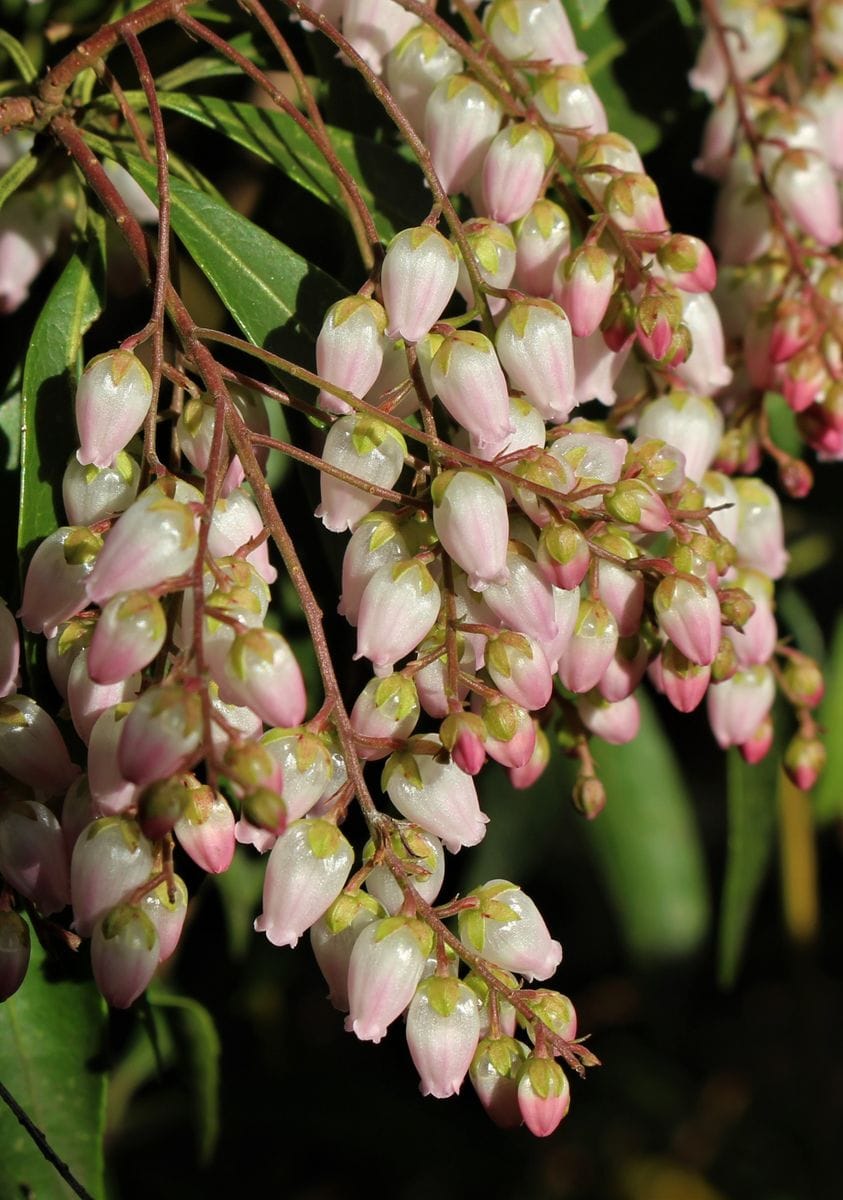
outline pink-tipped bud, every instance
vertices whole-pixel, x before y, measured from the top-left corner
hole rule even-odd
[[[158,937],[155,926],[149,916],[138,906],[122,904],[107,913],[97,924],[93,932],[91,948],[91,964],[98,989],[112,1007],[124,1009],[129,1007],[147,987],[157,967],[160,956]]]
[[[553,288],[554,298],[567,314],[573,334],[577,337],[587,337],[598,329],[606,313],[615,285],[614,263],[609,255],[597,244],[586,243],[561,260],[554,273]]]
[[[440,727],[440,736],[445,747],[451,754],[454,762],[465,773],[472,776],[477,775],[484,765],[486,758],[485,742],[486,730],[483,721],[477,714],[459,711],[449,714]]]
[[[374,418],[350,415],[341,417],[330,427],[323,451],[323,461],[365,482],[390,489],[401,473],[407,449],[403,436],[390,426]],[[315,512],[329,531],[338,532],[353,528],[382,501],[380,497],[323,471],[321,475],[321,503]]]
[[[826,765],[827,751],[822,741],[817,736],[811,737],[798,733],[791,739],[786,749],[783,760],[783,766],[788,776],[797,788],[804,791],[809,791],[813,788]]]
[[[357,626],[360,603],[366,585],[379,568],[409,558],[409,551],[395,519],[388,513],[376,512],[363,519],[355,530],[346,547],[342,567],[342,592],[338,611],[352,625]]]
[[[203,870],[211,874],[220,874],[229,869],[235,851],[234,814],[225,799],[210,788],[201,786],[189,786],[189,799],[183,814],[173,828],[179,843],[192,860]]]
[[[250,629],[234,637],[218,681],[223,702],[248,707],[270,725],[292,727],[301,723],[306,712],[307,698],[301,670],[285,638],[271,629]]]
[[[717,453],[724,427],[723,415],[710,399],[687,392],[674,391],[646,404],[638,421],[638,434],[660,439],[685,454],[685,475],[694,482],[700,481]]]
[[[143,423],[152,400],[152,382],[146,369],[133,353],[122,349],[95,357],[85,368],[76,391],[75,411],[80,443],[77,458],[81,465],[91,464],[99,468],[110,467]]]
[[[152,846],[143,836],[137,823],[127,818],[115,817],[98,818],[83,830],[76,841],[71,861],[70,880],[74,919],[73,926],[82,937],[89,937],[96,923],[110,909],[128,899],[136,889],[147,881],[152,872],[153,862]]]
[[[79,772],[79,768],[71,761],[62,736],[52,718],[30,698],[19,693],[0,700],[0,769],[16,780],[52,797],[65,792]]]
[[[418,21],[418,17],[392,0],[346,0],[342,9],[342,27],[344,35],[351,45],[377,75],[382,75],[385,57]]]
[[[369,681],[358,697],[350,714],[351,727],[359,737],[381,740],[404,740],[411,735],[419,719],[420,711],[417,689],[412,679],[398,674],[392,674],[382,678],[375,678]],[[357,752],[362,761],[374,761],[387,756],[390,751],[388,746],[383,748],[368,745],[361,741],[357,746]]]
[[[455,854],[461,847],[476,845],[483,839],[488,818],[480,809],[476,789],[472,778],[461,770],[452,760],[439,761],[439,756],[401,752],[392,755],[384,768],[383,786],[392,802],[401,814],[442,840],[449,851]],[[437,737],[430,735],[425,741],[439,741]]]
[[[659,533],[669,529],[673,519],[672,515],[656,490],[641,478],[621,480],[613,491],[603,497],[604,508],[615,521],[644,533]]]
[[[556,603],[552,587],[539,567],[522,546],[513,543],[506,560],[509,576],[506,583],[490,584],[483,595],[484,601],[493,614],[506,628],[530,636],[541,644],[554,641],[559,632],[556,616]]]
[[[384,910],[375,898],[360,891],[345,891],[331,904],[323,916],[311,926],[309,935],[312,949],[320,970],[329,987],[329,1000],[338,1011],[347,1012],[349,1007],[348,990],[349,961],[356,941],[366,927],[384,916]]]
[[[488,148],[500,126],[502,115],[499,103],[485,87],[469,75],[459,74],[442,79],[430,94],[425,113],[425,142],[429,149],[433,167],[445,191],[450,194],[464,190],[479,173]]]
[[[401,230],[388,245],[381,270],[381,285],[387,317],[389,337],[415,342],[425,335],[442,314],[456,287],[459,270],[459,260],[455,249],[445,237],[429,225]]]
[[[393,97],[419,135],[423,134],[427,101],[436,85],[443,79],[460,72],[464,65],[461,56],[430,26],[422,23],[409,30],[390,51],[385,60],[385,80]]]
[[[242,546],[265,533],[265,524],[256,504],[246,492],[238,487],[224,499],[219,499],[214,506],[208,540],[208,550],[216,558],[234,555]],[[277,569],[269,563],[267,541],[262,541],[246,557],[246,561],[251,564],[266,583],[272,584],[277,577]]]
[[[565,421],[575,403],[573,349],[570,324],[566,315],[558,305],[546,300],[524,300],[513,305],[499,326],[496,337],[496,350],[513,386],[524,392],[527,399],[546,420]]]
[[[505,880],[493,880],[468,894],[480,901],[477,908],[462,911],[459,916],[460,939],[467,945],[477,950],[489,961],[529,980],[545,980],[554,973],[562,958],[562,946],[552,938],[536,905],[519,887]]]
[[[703,395],[713,394],[725,387],[731,382],[733,374],[725,359],[726,352],[724,334],[719,311],[711,296],[706,293],[700,292],[693,294],[682,293],[682,322],[686,336],[686,340],[690,341],[690,351],[683,361],[677,358],[671,361],[677,377],[690,391]]]
[[[553,1133],[568,1112],[570,1105],[570,1087],[567,1078],[558,1063],[548,1058],[530,1057],[521,1070],[518,1085],[518,1104],[521,1115],[530,1132],[539,1137],[546,1137]]]
[[[0,872],[8,884],[36,906],[45,917],[65,908],[70,896],[66,847],[59,822],[49,808],[37,801],[19,801],[5,800],[0,813]]]
[[[43,541],[35,551],[26,574],[22,603],[19,616],[25,628],[34,633],[42,633],[49,638],[53,637],[59,625],[86,607],[86,590],[102,547],[102,539],[85,527],[61,527]]]
[[[307,814],[319,800],[328,787],[333,775],[333,764],[328,744],[319,736],[303,730],[298,732],[275,729],[269,731],[261,740],[261,746],[279,766],[283,780],[283,792],[287,820],[291,822]]]
[[[549,524],[541,532],[536,553],[537,564],[549,582],[561,589],[576,589],[585,577],[591,560],[589,545],[581,531],[570,521]]]
[[[685,292],[711,292],[717,281],[717,269],[713,254],[707,244],[697,237],[683,234],[673,234],[658,250],[657,257],[668,281]]]
[[[618,626],[614,617],[602,601],[585,598],[580,603],[575,627],[571,639],[559,659],[558,670],[561,681],[571,692],[580,693],[589,691],[598,684],[614,656],[618,642]]]
[[[506,768],[520,768],[529,762],[535,750],[537,739],[536,726],[526,709],[503,697],[499,700],[485,703],[482,710],[482,716],[487,735],[484,743],[488,756]]]
[[[556,65],[579,64],[586,56],[578,49],[570,22],[559,0],[495,0],[484,14],[484,25],[492,41],[505,57],[515,61],[548,61]]]
[[[95,815],[114,815],[125,811],[135,803],[139,790],[136,785],[124,779],[119,768],[117,754],[123,723],[132,706],[131,702],[117,704],[102,713],[93,726],[88,743],[88,785],[96,810]]]
[[[613,702],[621,700],[632,693],[641,681],[647,669],[649,650],[643,638],[633,636],[620,639],[616,652],[596,687],[603,698]]]
[[[585,421],[574,421],[568,426],[569,432],[555,440],[550,447],[550,452],[564,464],[570,465],[577,482],[577,488],[587,488],[599,483],[615,483],[619,480],[629,447],[625,438],[610,438],[597,433],[593,425]],[[601,501],[599,496],[584,498],[580,505],[586,508],[597,507]]]
[[[756,765],[764,759],[772,748],[775,732],[772,718],[768,715],[762,721],[747,742],[741,744],[738,749],[743,759],[751,766]]]
[[[548,124],[560,132],[556,133],[556,140],[565,156],[576,159],[579,143],[583,138],[607,132],[608,126],[606,113],[602,101],[590,83],[587,72],[580,66],[571,64],[559,67],[553,74],[540,76],[533,100],[536,108]]]
[[[775,696],[775,682],[771,670],[765,666],[757,666],[735,673],[732,677],[709,688],[707,695],[708,719],[716,740],[722,749],[735,745],[742,745],[750,740],[769,712]]]
[[[68,677],[67,690],[67,701],[74,727],[83,742],[88,743],[94,726],[101,715],[113,707],[136,697],[141,687],[141,678],[138,672],[117,682],[104,685],[96,683],[90,678],[88,667],[88,650],[83,650],[76,656]]]
[[[186,573],[193,566],[198,542],[194,515],[186,505],[170,498],[156,483],[144,492],[120,517],[110,531],[87,582],[87,596],[90,601],[101,605],[119,592],[149,589]]]
[[[708,688],[711,678],[711,669],[709,665],[702,666],[695,663],[684,654],[672,642],[668,642],[661,654],[659,662],[659,688],[678,711],[685,713],[695,710],[701,702]]]
[[[540,195],[545,173],[553,153],[553,140],[545,130],[525,122],[515,122],[499,132],[492,141],[483,163],[482,174],[483,195],[487,211],[494,220],[507,224],[519,220],[527,214]]]
[[[189,768],[202,744],[203,727],[201,699],[197,692],[190,692],[177,685],[153,685],[139,698],[123,724],[118,749],[118,765],[124,778],[141,786],[169,777]]]
[[[62,496],[67,518],[74,525],[92,525],[125,511],[136,498],[141,472],[136,461],[123,451],[116,455],[113,465],[103,468],[80,464],[74,455],[68,462],[62,481]]]
[[[367,584],[360,603],[356,658],[366,657],[372,662],[376,674],[382,677],[391,673],[394,663],[414,650],[430,631],[438,616],[441,604],[440,590],[426,566],[416,558],[380,567]]]
[[[508,772],[509,780],[512,787],[518,790],[525,790],[531,788],[543,774],[549,764],[550,758],[550,744],[544,732],[535,721],[534,726],[536,737],[535,747],[529,760],[523,766],[510,768]]]
[[[427,957],[432,948],[433,936],[428,927],[414,918],[394,916],[368,924],[358,936],[350,957],[348,981],[349,1014],[345,1023],[346,1030],[353,1033],[361,1040],[377,1043],[383,1039],[389,1026],[409,1004],[421,979]]]
[[[606,211],[615,224],[623,230],[656,233],[664,231],[668,224],[662,206],[657,186],[649,176],[636,173],[629,173],[614,178],[605,190],[605,201]]]
[[[494,1123],[501,1128],[517,1128],[523,1121],[518,1102],[518,1079],[528,1051],[524,1044],[509,1036],[486,1037],[479,1043],[470,1068],[470,1078],[481,1104]]]
[[[146,893],[140,903],[140,907],[152,923],[158,936],[159,952],[159,961],[163,963],[172,956],[179,942],[187,913],[188,895],[186,885],[179,875],[173,875],[173,894],[171,898],[166,880],[161,882],[155,889]]]
[[[29,966],[31,941],[29,927],[20,915],[13,911],[0,911],[0,1004],[17,992],[24,980]]]
[[[107,602],[95,626],[90,646],[87,652],[87,670],[91,679],[101,685],[114,684],[126,679],[152,662],[164,644],[167,628],[166,616],[159,600],[148,592],[139,591],[118,594]]]
[[[674,575],[662,579],[655,591],[653,599],[655,613],[661,629],[690,661],[701,666],[711,665],[718,651],[721,635],[720,605],[717,594],[705,581],[689,575]]]
[[[12,196],[6,203],[0,216],[0,315],[10,314],[20,307],[28,297],[30,286],[46,263],[55,253],[61,221],[58,206],[54,204],[53,211],[45,211],[37,192],[27,190]],[[6,134],[4,140],[12,135]]]
[[[732,481],[738,497],[738,526],[735,541],[739,564],[757,570],[772,579],[782,578],[790,558],[784,547],[784,535],[782,514],[778,495],[767,485],[757,478],[743,477]]]
[[[480,1036],[480,1020],[478,1000],[471,988],[457,978],[436,976],[421,981],[409,1006],[407,1015],[406,1036],[412,1060],[420,1076],[420,1089],[423,1095],[445,1098],[458,1093],[471,1064]]]
[[[786,213],[802,232],[813,238],[821,247],[831,247],[843,240],[843,221],[841,217],[841,203],[836,179],[833,171],[823,156],[805,149],[791,149],[783,154],[771,174],[770,183],[773,193]]]
[[[481,592],[492,583],[506,582],[510,574],[506,564],[509,534],[509,523],[506,499],[502,487],[494,477],[484,472],[470,470],[445,472],[437,477],[432,488],[434,528],[444,549],[467,574],[470,589]]]
[[[383,361],[386,318],[382,306],[370,299],[355,295],[337,302],[329,308],[316,342],[316,372],[322,379],[359,397],[365,396],[377,378]],[[328,412],[349,413],[351,409],[347,402],[323,389],[318,396],[318,404]]]
[[[516,252],[516,266],[513,282],[514,286],[533,296],[550,297],[555,267],[561,255],[566,254],[570,246],[570,222],[568,216],[560,206],[549,200],[543,199],[536,202],[515,228]]]
[[[494,684],[503,695],[529,711],[541,709],[548,703],[553,690],[553,678],[545,656],[538,642],[522,634],[504,631],[489,641],[486,654],[486,668]]]
[[[14,692],[17,687],[20,655],[20,641],[15,620],[4,601],[0,597],[0,699]]]
[[[320,818],[295,821],[275,843],[267,864],[263,893],[263,911],[255,922],[255,930],[265,933],[272,944],[278,946],[295,946],[304,932],[323,915],[342,890],[350,871],[354,856],[352,847],[336,826]]]
[[[577,712],[583,724],[591,733],[612,745],[625,745],[636,738],[640,727],[640,711],[637,699],[633,694],[613,703],[597,698],[583,697],[577,701]]]

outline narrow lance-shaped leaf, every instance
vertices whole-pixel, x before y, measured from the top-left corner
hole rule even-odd
[[[825,669],[826,693],[818,714],[821,727],[830,732],[825,741],[828,756],[826,765],[814,793],[814,810],[816,820],[823,825],[843,817],[843,739],[838,735],[843,726],[843,614],[837,620],[830,652]]]
[[[219,1072],[220,1042],[211,1014],[204,1006],[194,999],[155,991],[149,998],[153,1008],[163,1010],[171,1027],[176,1050],[191,1097],[191,1114],[196,1140],[197,1156],[201,1164],[208,1163],[213,1153],[219,1133]]]

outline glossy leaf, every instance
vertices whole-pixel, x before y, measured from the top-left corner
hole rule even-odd
[[[691,798],[672,747],[648,698],[640,692],[641,728],[637,739],[625,746],[609,746],[594,739],[591,747],[609,798],[605,809],[585,830],[586,838],[595,854],[630,955],[642,964],[684,957],[698,949],[706,935],[709,921],[709,898],[700,838]]]
[[[10,59],[23,82],[29,84],[37,78],[37,70],[24,46],[8,31],[0,28],[0,51],[4,52]]]
[[[210,1161],[219,1133],[219,1072],[220,1042],[211,1014],[202,1004],[192,998],[156,991],[148,997],[153,1008],[163,1010],[172,1031],[176,1054],[181,1066],[181,1073],[189,1089],[191,1102],[190,1108],[196,1139],[197,1158],[202,1165]]]
[[[316,338],[326,308],[345,293],[340,284],[228,206],[180,180],[171,179],[171,215],[173,229],[247,337],[256,344],[288,356],[311,353],[308,344]],[[154,167],[134,157],[125,156],[125,165],[153,199],[157,197]]]
[[[104,1196],[104,1175],[102,1140],[105,1120],[106,1080],[96,1061],[103,1048],[106,1008],[93,983],[69,978],[56,979],[45,961],[45,953],[33,933],[31,962],[25,981],[17,993],[0,1006],[0,1078],[22,1108],[44,1134],[52,1149],[96,1200]],[[39,1200],[63,1200],[74,1195],[11,1112],[0,1101],[0,1197],[34,1196]]]
[[[825,668],[826,693],[818,714],[820,725],[829,732],[825,739],[828,756],[825,769],[814,791],[814,809],[816,820],[822,824],[843,818],[843,740],[838,732],[843,728],[843,614],[837,620],[830,652]]]
[[[736,748],[727,752],[727,807],[728,811],[727,858],[721,905],[718,941],[718,977],[722,986],[731,987],[735,981],[758,895],[768,869],[775,840],[778,757],[772,750],[760,764],[751,766],[744,762]]]
[[[72,393],[79,369],[79,359],[83,335],[100,314],[103,300],[104,243],[98,236],[90,240],[85,248],[73,254],[49,296],[36,322],[25,361],[22,393],[21,484],[18,541],[19,551],[25,553],[63,522],[60,489],[65,464],[76,442],[72,405]]]
[[[33,173],[38,165],[38,159],[32,152],[28,152],[19,158],[5,170],[0,178],[0,209],[9,198],[20,188]]]
[[[267,161],[279,167],[298,184],[342,213],[346,213],[341,186],[331,167],[320,151],[292,119],[282,112],[245,103],[230,102],[216,97],[161,92],[161,105],[215,130]],[[363,198],[372,213],[380,235],[387,240],[400,228],[420,223],[429,208],[429,197],[425,193],[419,171],[394,151],[367,138],[341,129],[329,128],[328,133],[337,156],[359,184]],[[140,93],[129,93],[128,99],[140,101]]]

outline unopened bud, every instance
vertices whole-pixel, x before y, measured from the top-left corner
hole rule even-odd
[[[594,820],[604,809],[607,798],[605,789],[600,779],[592,775],[580,774],[575,782],[571,797],[574,809],[588,820]]]
[[[785,751],[783,765],[788,776],[798,789],[808,791],[813,787],[826,765],[827,753],[825,746],[817,737],[797,733],[791,740]]]

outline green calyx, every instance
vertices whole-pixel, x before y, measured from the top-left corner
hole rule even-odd
[[[347,841],[336,825],[329,821],[319,818],[312,818],[303,822],[307,828],[307,842],[310,850],[314,857],[321,860],[335,855],[343,844],[349,845]]]
[[[418,991],[426,997],[430,1006],[440,1017],[447,1018],[453,1015],[462,993],[466,992],[466,985],[454,976],[433,976],[421,982]]]
[[[73,527],[63,543],[63,552],[66,563],[72,566],[81,566],[90,564],[97,556],[103,545],[103,539],[86,527]]]
[[[401,751],[391,754],[384,767],[381,779],[382,788],[387,789],[390,782],[396,773],[400,772],[404,779],[412,786],[418,789],[422,788],[423,784],[416,757],[408,751]]]
[[[383,909],[381,905],[374,897],[363,891],[342,892],[324,914],[325,923],[332,934],[336,936],[348,929],[361,912],[367,912],[378,918],[382,917]]]
[[[412,679],[394,672],[380,681],[375,691],[374,699],[376,707],[387,713],[392,720],[401,721],[411,714],[419,712],[419,705],[417,689]]]
[[[352,443],[357,454],[361,457],[367,456],[380,447],[386,440],[390,438],[398,444],[404,456],[408,453],[406,443],[401,433],[388,424],[373,417],[366,416],[357,418],[351,437]]]
[[[141,939],[147,950],[152,952],[157,942],[157,934],[153,922],[139,907],[128,904],[121,904],[112,909],[102,921],[102,936],[107,940],[126,934]]]
[[[374,322],[379,333],[383,334],[386,328],[386,315],[382,306],[372,299],[354,294],[339,301],[330,308],[327,319],[333,327],[337,328],[353,317],[360,313],[367,313]]]

